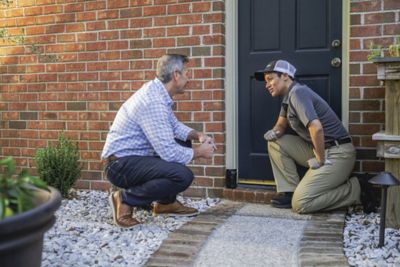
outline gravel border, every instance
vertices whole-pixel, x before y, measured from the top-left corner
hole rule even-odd
[[[78,190],[75,198],[68,200],[63,200],[60,208],[56,213],[57,220],[54,226],[45,235],[42,259],[42,267],[97,266],[143,266],[147,260],[159,247],[170,232],[179,228],[195,217],[175,217],[153,216],[150,211],[142,210],[135,210],[134,215],[142,224],[132,229],[123,229],[114,225],[108,202],[108,193],[100,191],[90,191]],[[180,201],[186,205],[197,208],[201,213],[218,203],[220,199],[206,199],[196,200],[178,197]]]

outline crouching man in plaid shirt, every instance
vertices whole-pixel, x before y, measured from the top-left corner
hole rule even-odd
[[[122,105],[118,112],[109,132],[101,156],[105,166],[105,173],[112,184],[123,189],[110,195],[110,204],[112,208],[114,222],[121,227],[132,227],[140,223],[132,217],[133,207],[141,207],[153,204],[153,214],[163,214],[187,216],[198,214],[196,209],[184,206],[176,200],[177,194],[187,189],[191,184],[194,177],[192,171],[185,165],[195,158],[211,158],[215,149],[214,140],[205,134],[194,130],[178,121],[172,110],[173,96],[179,94],[183,94],[188,81],[186,65],[189,59],[184,55],[169,54],[161,57],[157,64],[157,77],[153,80],[146,83]],[[201,144],[195,148],[191,148],[191,140],[198,140]]]

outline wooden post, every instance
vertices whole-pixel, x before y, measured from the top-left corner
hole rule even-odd
[[[378,148],[377,152],[378,156],[385,158],[385,171],[392,173],[393,176],[400,180],[400,58],[382,58],[373,61],[378,64],[378,79],[385,81],[385,133],[378,133],[373,136],[373,139],[378,141]],[[393,186],[388,188],[388,193],[386,215],[386,221],[387,227],[394,228],[400,228],[400,186]]]

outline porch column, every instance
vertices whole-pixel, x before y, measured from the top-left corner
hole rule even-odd
[[[373,61],[378,65],[377,72],[378,79],[384,81],[385,85],[385,131],[374,134],[372,139],[377,141],[377,157],[383,157],[385,161],[385,171],[392,173],[400,181],[400,58],[381,58]],[[388,194],[386,214],[386,226],[392,228],[400,228],[400,186],[393,186],[388,189]]]

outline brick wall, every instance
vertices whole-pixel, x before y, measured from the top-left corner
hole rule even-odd
[[[78,142],[83,164],[83,174],[77,185],[81,188],[107,189],[109,185],[103,176],[100,155],[109,127],[120,105],[146,81],[154,78],[157,58],[166,53],[180,53],[189,55],[192,79],[185,94],[176,99],[176,116],[194,128],[214,135],[219,150],[212,160],[197,160],[191,166],[196,176],[194,184],[186,193],[197,196],[222,196],[224,163],[224,1],[156,0],[106,1],[58,0],[15,0],[11,7],[0,7],[0,28],[7,28],[11,34],[19,34],[22,28],[25,32],[27,45],[21,46],[6,42],[0,44],[0,156],[12,155],[20,167],[34,167],[34,155],[37,148],[45,147],[56,140],[61,131],[65,131],[66,136]]]
[[[371,139],[372,134],[384,129],[385,114],[384,113],[384,97],[385,93],[384,86],[380,84],[376,77],[376,65],[367,61],[370,43],[381,45],[386,48],[395,41],[396,36],[400,36],[400,1],[396,0],[381,0],[365,1],[351,0],[350,29],[350,74],[349,129],[358,150],[357,159],[356,172],[376,172],[384,169],[384,161],[376,158],[376,143]],[[385,55],[389,54],[385,49]]]

